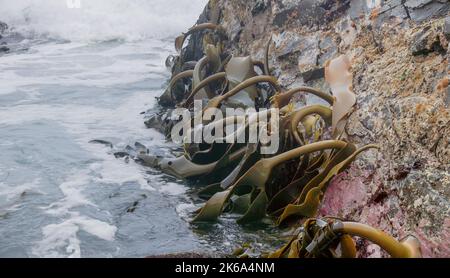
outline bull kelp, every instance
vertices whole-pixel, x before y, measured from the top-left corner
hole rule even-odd
[[[379,149],[378,145],[357,146],[346,138],[345,127],[350,114],[355,110],[356,97],[352,89],[351,59],[344,54],[327,62],[325,68],[325,79],[330,88],[330,93],[304,86],[285,90],[271,71],[269,63],[271,40],[267,44],[263,62],[254,60],[249,56],[239,58],[224,50],[228,40],[221,26],[209,22],[195,26],[176,39],[175,45],[179,55],[170,57],[166,63],[172,67],[172,77],[167,89],[159,99],[159,105],[168,108],[183,108],[195,119],[187,121],[187,133],[182,133],[184,154],[174,159],[166,159],[143,155],[153,165],[169,175],[188,180],[200,187],[195,196],[206,201],[191,219],[193,223],[217,221],[223,214],[239,214],[238,224],[252,223],[269,219],[281,228],[289,227],[295,231],[291,240],[284,247],[261,256],[298,258],[305,257],[356,257],[357,251],[353,236],[362,237],[378,245],[393,257],[420,257],[420,244],[412,235],[399,242],[387,234],[366,225],[332,218],[317,219],[318,211],[329,184],[335,176],[345,171],[357,157],[370,149]],[[183,46],[187,36],[201,39],[203,55],[198,61],[187,60]],[[311,105],[301,106],[293,100],[297,94],[311,94],[324,100],[329,105]],[[231,108],[239,108],[247,112],[242,114],[224,118],[211,115],[207,110],[224,111]],[[258,134],[270,134],[272,139],[252,141],[246,134],[256,124]],[[196,132],[207,133],[212,130],[218,135],[214,141],[192,140]],[[274,139],[278,139],[278,148],[270,153],[264,152]],[[183,119],[172,116],[169,128],[174,136],[173,128]],[[248,256],[244,248],[234,255],[241,257]],[[200,110],[195,107],[195,103],[204,104]],[[238,128],[229,130],[237,123]],[[199,31],[202,36],[194,37]],[[245,138],[236,142],[235,138]]]

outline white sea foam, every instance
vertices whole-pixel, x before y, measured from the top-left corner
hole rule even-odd
[[[80,43],[57,44],[53,45],[49,44],[32,46],[32,51],[18,55],[2,56],[0,70],[0,95],[15,93],[18,89],[28,91],[34,95],[34,99],[40,95],[35,89],[36,85],[90,86],[101,88],[109,88],[116,85],[129,84],[150,78],[157,79],[164,79],[168,76],[163,64],[165,58],[172,50],[159,40],[149,40],[144,43],[129,43],[96,53],[88,55],[82,53],[82,48],[88,45]],[[157,56],[152,59],[153,64],[145,61],[145,56],[139,57],[139,60],[133,59],[120,59],[121,56],[138,52],[144,52],[147,49],[158,48],[151,54]]]
[[[11,106],[4,106],[0,108],[0,126],[12,126],[21,125],[32,122],[55,122],[64,128],[65,132],[71,134],[74,141],[89,153],[95,161],[86,167],[78,169],[66,177],[65,181],[60,184],[59,188],[63,196],[60,200],[41,208],[45,213],[63,220],[62,221],[42,227],[42,240],[36,242],[32,249],[33,255],[41,257],[82,257],[81,243],[78,234],[81,229],[103,240],[114,240],[114,235],[117,228],[113,224],[82,215],[77,210],[82,207],[100,209],[82,192],[93,185],[122,185],[126,183],[136,183],[144,190],[155,190],[148,184],[146,170],[133,162],[126,163],[122,160],[117,159],[110,153],[110,149],[98,144],[89,143],[91,139],[114,138],[120,142],[132,142],[140,137],[152,142],[153,146],[164,145],[164,136],[145,127],[141,113],[155,104],[154,96],[160,91],[137,91],[133,93],[125,91],[127,95],[120,104],[115,107],[102,106],[95,103],[83,105],[72,104],[68,102],[60,104],[49,104],[33,101]],[[109,65],[105,68],[91,70],[90,74],[98,74],[98,81],[86,79],[80,76],[62,75],[61,78],[52,76],[45,78],[40,77],[6,76],[2,75],[6,80],[10,78],[9,84],[12,94],[19,87],[32,84],[38,89],[45,82],[65,85],[75,88],[82,85],[96,87],[104,83],[126,83],[144,79],[147,72],[153,70],[146,67],[132,64],[124,65]],[[25,190],[34,184],[26,184],[22,186],[10,187],[0,183],[0,195],[8,196],[12,201],[8,202],[8,209],[12,209],[13,201]],[[16,67],[25,67],[26,58],[16,58]],[[130,67],[130,74],[123,74],[120,80],[119,66],[124,66],[123,71]],[[124,50],[115,50],[105,56],[112,56],[120,53]],[[11,67],[13,62],[11,57],[4,57]],[[116,71],[116,75],[110,73]],[[8,66],[4,64],[0,67]],[[10,73],[14,71],[5,71]]]
[[[46,213],[51,214],[57,216],[63,216],[71,213],[70,209],[74,208],[87,205],[92,206],[96,206],[91,202],[83,195],[82,191],[86,185],[88,185],[91,179],[90,174],[86,171],[80,171],[75,173],[74,173],[67,177],[66,181],[62,183],[59,187],[64,196],[61,200],[51,204],[47,207],[42,208]]]
[[[186,191],[186,187],[180,184],[169,182],[167,182],[159,188],[159,191],[166,194],[171,195],[180,195],[185,193]]]
[[[207,0],[80,0],[81,8],[71,8],[67,0],[0,0],[0,18],[20,32],[32,37],[39,36],[44,36],[75,41],[99,41],[115,39],[121,39],[131,41],[153,38],[164,38],[176,35],[195,23]]]
[[[39,257],[53,257],[51,258],[59,257],[80,258],[82,254],[81,253],[80,241],[77,236],[77,234],[81,229],[104,240],[109,241],[113,241],[117,229],[116,227],[107,223],[94,219],[82,216],[75,212],[73,212],[71,218],[60,223],[47,225],[42,230],[44,237],[33,249],[33,254]],[[65,250],[65,253],[60,252],[61,248]]]
[[[95,204],[89,201],[83,193],[83,189],[90,185],[92,181],[92,177],[88,171],[76,171],[68,176],[66,180],[59,187],[64,197],[56,202],[42,208],[46,213],[66,220],[56,224],[50,224],[42,228],[43,239],[36,244],[33,248],[33,254],[40,257],[66,257],[77,258],[81,257],[81,252],[80,241],[77,235],[80,229],[101,239],[110,241],[114,240],[114,236],[117,229],[114,225],[82,215],[73,209],[83,206],[90,206],[95,207]],[[65,248],[65,252],[60,251]]]
[[[0,214],[5,211],[13,211],[17,209],[18,201],[22,195],[30,192],[43,193],[39,189],[40,181],[39,177],[30,182],[18,185],[13,186],[8,184],[4,182],[0,182]]]
[[[120,106],[114,109],[110,109],[87,106],[65,105],[58,107],[47,105],[25,105],[0,111],[0,124],[15,125],[30,121],[45,120],[56,121],[66,127],[67,132],[72,133],[81,147],[89,151],[98,161],[91,164],[88,169],[77,171],[69,175],[59,187],[64,197],[51,205],[42,208],[46,213],[66,219],[61,223],[51,224],[43,227],[43,239],[37,243],[33,250],[33,254],[40,257],[44,256],[55,257],[63,256],[74,257],[81,257],[80,243],[77,234],[80,229],[92,234],[102,239],[113,240],[116,227],[106,222],[79,215],[75,210],[79,207],[86,206],[96,207],[83,193],[83,190],[94,184],[107,184],[119,185],[129,182],[138,183],[143,190],[155,190],[147,183],[145,170],[134,163],[126,163],[107,153],[108,149],[100,145],[87,143],[95,136],[99,138],[118,136],[117,128],[124,129],[122,141],[131,138],[154,137],[155,144],[163,144],[163,136],[145,128],[142,122],[142,117],[137,111],[143,110],[147,104],[148,94],[141,92],[131,96],[128,100]],[[61,253],[61,247],[65,247],[65,253]]]

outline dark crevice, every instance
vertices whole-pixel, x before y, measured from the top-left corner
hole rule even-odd
[[[405,5],[405,4],[407,0],[402,0],[401,3],[401,4],[403,7],[406,13],[408,19],[411,19],[411,17],[408,9]]]
[[[410,16],[409,11],[407,7],[405,6],[406,0],[402,0],[402,6],[404,10],[405,8],[406,17],[407,15],[408,19],[411,19],[411,14]]]

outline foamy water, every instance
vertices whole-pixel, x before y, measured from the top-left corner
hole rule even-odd
[[[183,31],[188,27],[193,25],[206,4],[207,0],[69,0],[0,0],[0,20],[7,22],[23,34],[34,37],[41,36],[78,41],[101,41],[115,39],[121,39],[129,41],[151,38],[166,38],[171,37]],[[80,2],[79,9],[75,3]]]
[[[166,177],[134,163],[115,158],[111,153],[139,141],[164,153],[168,146],[161,134],[145,128],[141,112],[152,108],[168,75],[164,62],[165,57],[173,51],[168,39],[194,24],[206,1],[175,1],[83,0],[80,8],[69,8],[65,0],[35,0],[10,1],[0,0],[0,20],[9,23],[12,33],[18,32],[23,38],[13,42],[17,49],[26,49],[0,56],[0,201],[0,256],[39,257],[142,256],[167,252],[195,250],[200,245],[188,226],[168,204],[191,202],[184,194],[187,188],[182,183],[165,182]],[[114,150],[102,145],[88,143],[94,139],[108,140],[114,144]],[[133,214],[126,211],[137,203]]]
[[[220,223],[203,226],[194,226],[189,223],[190,213],[198,207],[190,192],[196,190],[183,182],[131,161],[115,158],[113,153],[139,142],[149,147],[151,152],[162,155],[172,155],[169,150],[174,146],[166,141],[163,135],[145,127],[142,112],[155,107],[155,97],[160,95],[169,75],[164,65],[165,58],[173,52],[173,37],[193,25],[207,0],[155,0],[81,0],[81,8],[68,8],[66,0],[0,0],[0,20],[10,24],[10,53],[0,55],[0,257],[139,257],[167,253],[197,251],[205,252],[228,252],[242,242],[260,241],[261,233],[251,229],[238,227],[233,219],[223,219]],[[88,142],[95,139],[112,142],[113,147]]]

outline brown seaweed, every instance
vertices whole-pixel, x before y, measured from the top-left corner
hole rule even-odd
[[[230,134],[223,135],[222,141],[184,144],[185,155],[174,159],[148,159],[151,164],[158,164],[165,172],[180,178],[196,177],[207,184],[197,191],[197,196],[208,200],[196,213],[193,222],[205,222],[216,221],[222,213],[229,212],[241,215],[237,222],[243,224],[270,217],[279,225],[299,223],[298,220],[306,219],[296,235],[285,245],[269,256],[275,258],[283,257],[298,258],[308,257],[355,258],[358,250],[351,236],[360,236],[377,244],[394,257],[420,257],[417,241],[412,237],[400,242],[385,234],[366,225],[344,222],[333,218],[315,219],[321,202],[329,184],[335,176],[347,169],[360,153],[379,146],[373,145],[358,147],[352,143],[338,138],[344,138],[345,125],[356,103],[356,97],[352,90],[351,62],[345,54],[327,62],[325,66],[325,79],[330,87],[331,94],[311,87],[301,86],[284,92],[276,77],[270,75],[269,54],[273,40],[269,39],[265,48],[263,62],[252,60],[250,56],[237,57],[223,51],[225,42],[217,40],[217,32],[224,31],[220,25],[205,23],[195,26],[177,38],[175,43],[177,52],[181,52],[186,38],[193,33],[205,30],[214,32],[203,32],[202,43],[205,56],[197,62],[183,62],[183,52],[178,58],[172,57],[167,64],[179,63],[177,69],[189,69],[172,77],[168,91],[182,79],[189,92],[183,98],[171,96],[179,107],[191,108],[195,100],[208,101],[203,113],[209,108],[250,107],[261,112],[245,116],[238,116],[208,121],[202,118],[200,126],[193,120],[189,132],[191,136],[196,129],[224,129],[231,124],[240,123],[239,128]],[[257,123],[261,132],[279,135],[280,147],[277,153],[269,155],[261,152],[264,143],[229,143],[249,129],[249,125]],[[294,111],[293,97],[299,93],[308,93],[320,98],[330,105],[307,105]],[[275,124],[267,119],[278,112],[279,122]],[[261,86],[266,82],[271,86]]]

